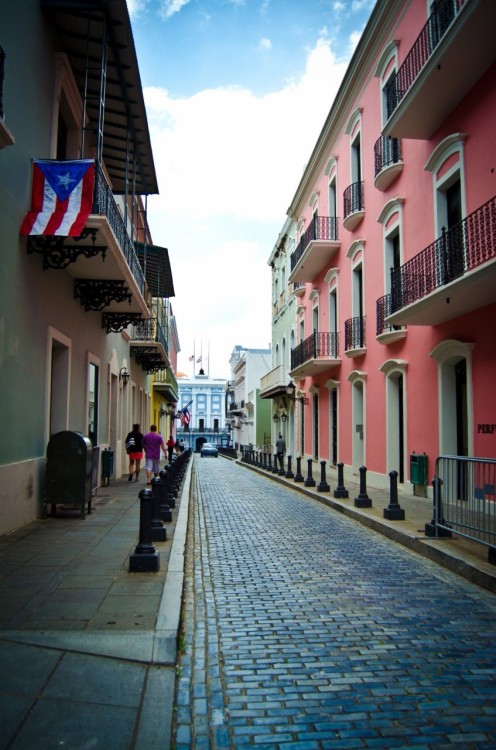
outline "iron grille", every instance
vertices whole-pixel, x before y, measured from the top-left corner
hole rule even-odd
[[[143,297],[145,294],[145,278],[134,248],[134,245],[129,235],[109,185],[106,179],[100,164],[96,161],[95,166],[95,183],[93,207],[93,214],[102,215],[106,217],[120,247],[123,253],[127,263]]]
[[[376,142],[374,146],[374,152],[375,176],[377,176],[382,170],[391,165],[402,161],[402,151],[400,139],[387,136],[381,136]]]
[[[496,257],[496,195],[463,220],[455,225],[449,230],[443,228],[441,237],[397,269],[391,269],[391,313],[395,312],[421,299],[441,287],[455,280],[467,272]]]
[[[361,349],[365,347],[365,316],[361,317],[355,317],[345,321],[345,352],[357,348]]]
[[[467,0],[439,0],[433,7],[432,12],[414,44],[395,76],[386,84],[386,98],[387,114],[388,120],[410,88],[422,69],[445,34],[453,20],[458,14]]]
[[[313,359],[332,358],[339,358],[339,336],[338,332],[320,332],[314,331],[311,335],[298,344],[291,352],[291,369],[294,369]]]
[[[348,186],[344,192],[344,218],[356,211],[360,211],[364,209],[363,200],[363,182],[359,181]]]
[[[290,261],[291,265],[291,271],[293,271],[306,250],[310,242],[318,240],[329,241],[338,241],[338,217],[333,217],[313,216],[311,221],[305,233],[301,236],[300,241],[296,249],[291,255]]]

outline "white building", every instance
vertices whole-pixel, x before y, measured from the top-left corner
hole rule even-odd
[[[189,431],[207,432],[219,433],[225,430],[226,423],[225,404],[225,396],[226,380],[221,378],[213,378],[201,371],[191,378],[183,377],[178,377],[178,391],[179,395],[178,412],[187,406],[190,414]],[[177,422],[178,434],[183,431],[179,421]]]
[[[260,380],[268,371],[271,367],[272,356],[271,349],[249,349],[236,345],[230,357],[231,377],[226,389],[228,418],[233,432],[233,443],[240,448],[251,444],[260,447],[271,444],[270,402],[260,400]]]

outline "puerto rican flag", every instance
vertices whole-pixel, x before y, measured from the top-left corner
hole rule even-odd
[[[20,235],[42,235],[79,236],[92,209],[94,178],[94,160],[87,159],[69,161],[33,160],[32,208],[25,217],[20,230]]]
[[[193,403],[192,399],[188,404],[181,409],[178,413],[179,418],[183,427],[184,428],[188,426],[190,422],[190,414],[189,409],[188,407]]]

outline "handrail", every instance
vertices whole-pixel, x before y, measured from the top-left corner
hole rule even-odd
[[[144,274],[135,251],[134,245],[128,233],[125,225],[110,187],[103,172],[102,166],[97,161],[95,164],[95,182],[93,206],[93,213],[97,215],[102,215],[106,217],[126,260],[126,261],[143,297],[145,296],[146,283]]]
[[[391,79],[386,86],[387,117],[389,119],[408,91],[445,34],[452,22],[459,13],[466,0],[439,0],[434,6],[431,14],[405,59],[395,75]]]
[[[291,255],[290,259],[291,271],[293,271],[309,245],[313,241],[339,241],[338,221],[338,217],[327,217],[315,215],[312,218],[308,227],[302,236],[296,249]]]
[[[345,321],[345,351],[349,351],[353,349],[359,348],[361,349],[365,347],[365,316],[356,316],[358,317],[351,318]]]
[[[441,237],[397,269],[391,269],[391,313],[395,312],[419,300],[486,262],[496,257],[496,195],[471,214],[448,230],[443,227]]]
[[[338,359],[339,355],[339,332],[320,332],[314,331],[312,334],[301,342],[291,350],[291,369],[298,367],[313,359],[332,358]]]

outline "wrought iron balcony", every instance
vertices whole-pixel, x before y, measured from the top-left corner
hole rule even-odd
[[[170,365],[170,361],[168,355],[168,342],[163,327],[156,318],[150,318],[139,322],[132,327],[130,347],[131,356],[135,358],[138,364],[147,372],[157,372]]]
[[[177,380],[171,368],[167,367],[156,372],[154,377],[153,388],[157,391],[164,395],[169,402],[177,402],[179,401]]]
[[[395,341],[406,337],[406,328],[399,325],[390,325],[385,321],[391,312],[391,295],[389,294],[378,299],[376,303],[376,336],[378,341],[383,344],[389,344]]]
[[[375,175],[374,186],[380,190],[386,190],[396,177],[400,174],[403,169],[402,151],[401,140],[387,136],[381,136],[376,142],[374,146],[374,155]]]
[[[441,237],[397,269],[391,271],[391,314],[387,320],[388,324],[411,323],[421,325],[435,325],[496,301],[496,197],[494,197],[448,231],[443,228]]]
[[[95,177],[92,212],[88,217],[80,236],[28,235],[27,240],[27,254],[38,253],[43,256],[43,269],[66,270],[74,279],[74,296],[84,306],[86,311],[102,311],[103,326],[110,332],[122,331],[130,324],[150,316],[149,304],[151,299],[142,268],[112,192],[99,163],[95,163]]]
[[[431,14],[401,66],[386,88],[386,101],[388,121],[383,132],[397,137],[414,138],[430,138],[452,110],[457,105],[494,60],[494,0],[438,0],[433,7]]]
[[[363,180],[352,184],[346,188],[343,195],[344,207],[344,212],[343,225],[347,230],[352,231],[360,222],[363,218],[364,214]]]
[[[290,262],[291,270],[289,282],[306,282],[313,281],[317,276],[328,264],[340,246],[338,227],[338,217],[313,216],[307,229],[301,237],[297,248],[291,255]]]
[[[320,332],[314,331],[311,335],[298,344],[291,352],[291,367],[290,376],[296,378],[311,375],[315,375],[339,365],[341,361],[339,358],[339,332]]]
[[[365,336],[366,332],[365,321],[365,316],[358,316],[345,321],[345,352],[347,356],[352,357],[360,356],[365,352],[366,346],[366,341]]]

